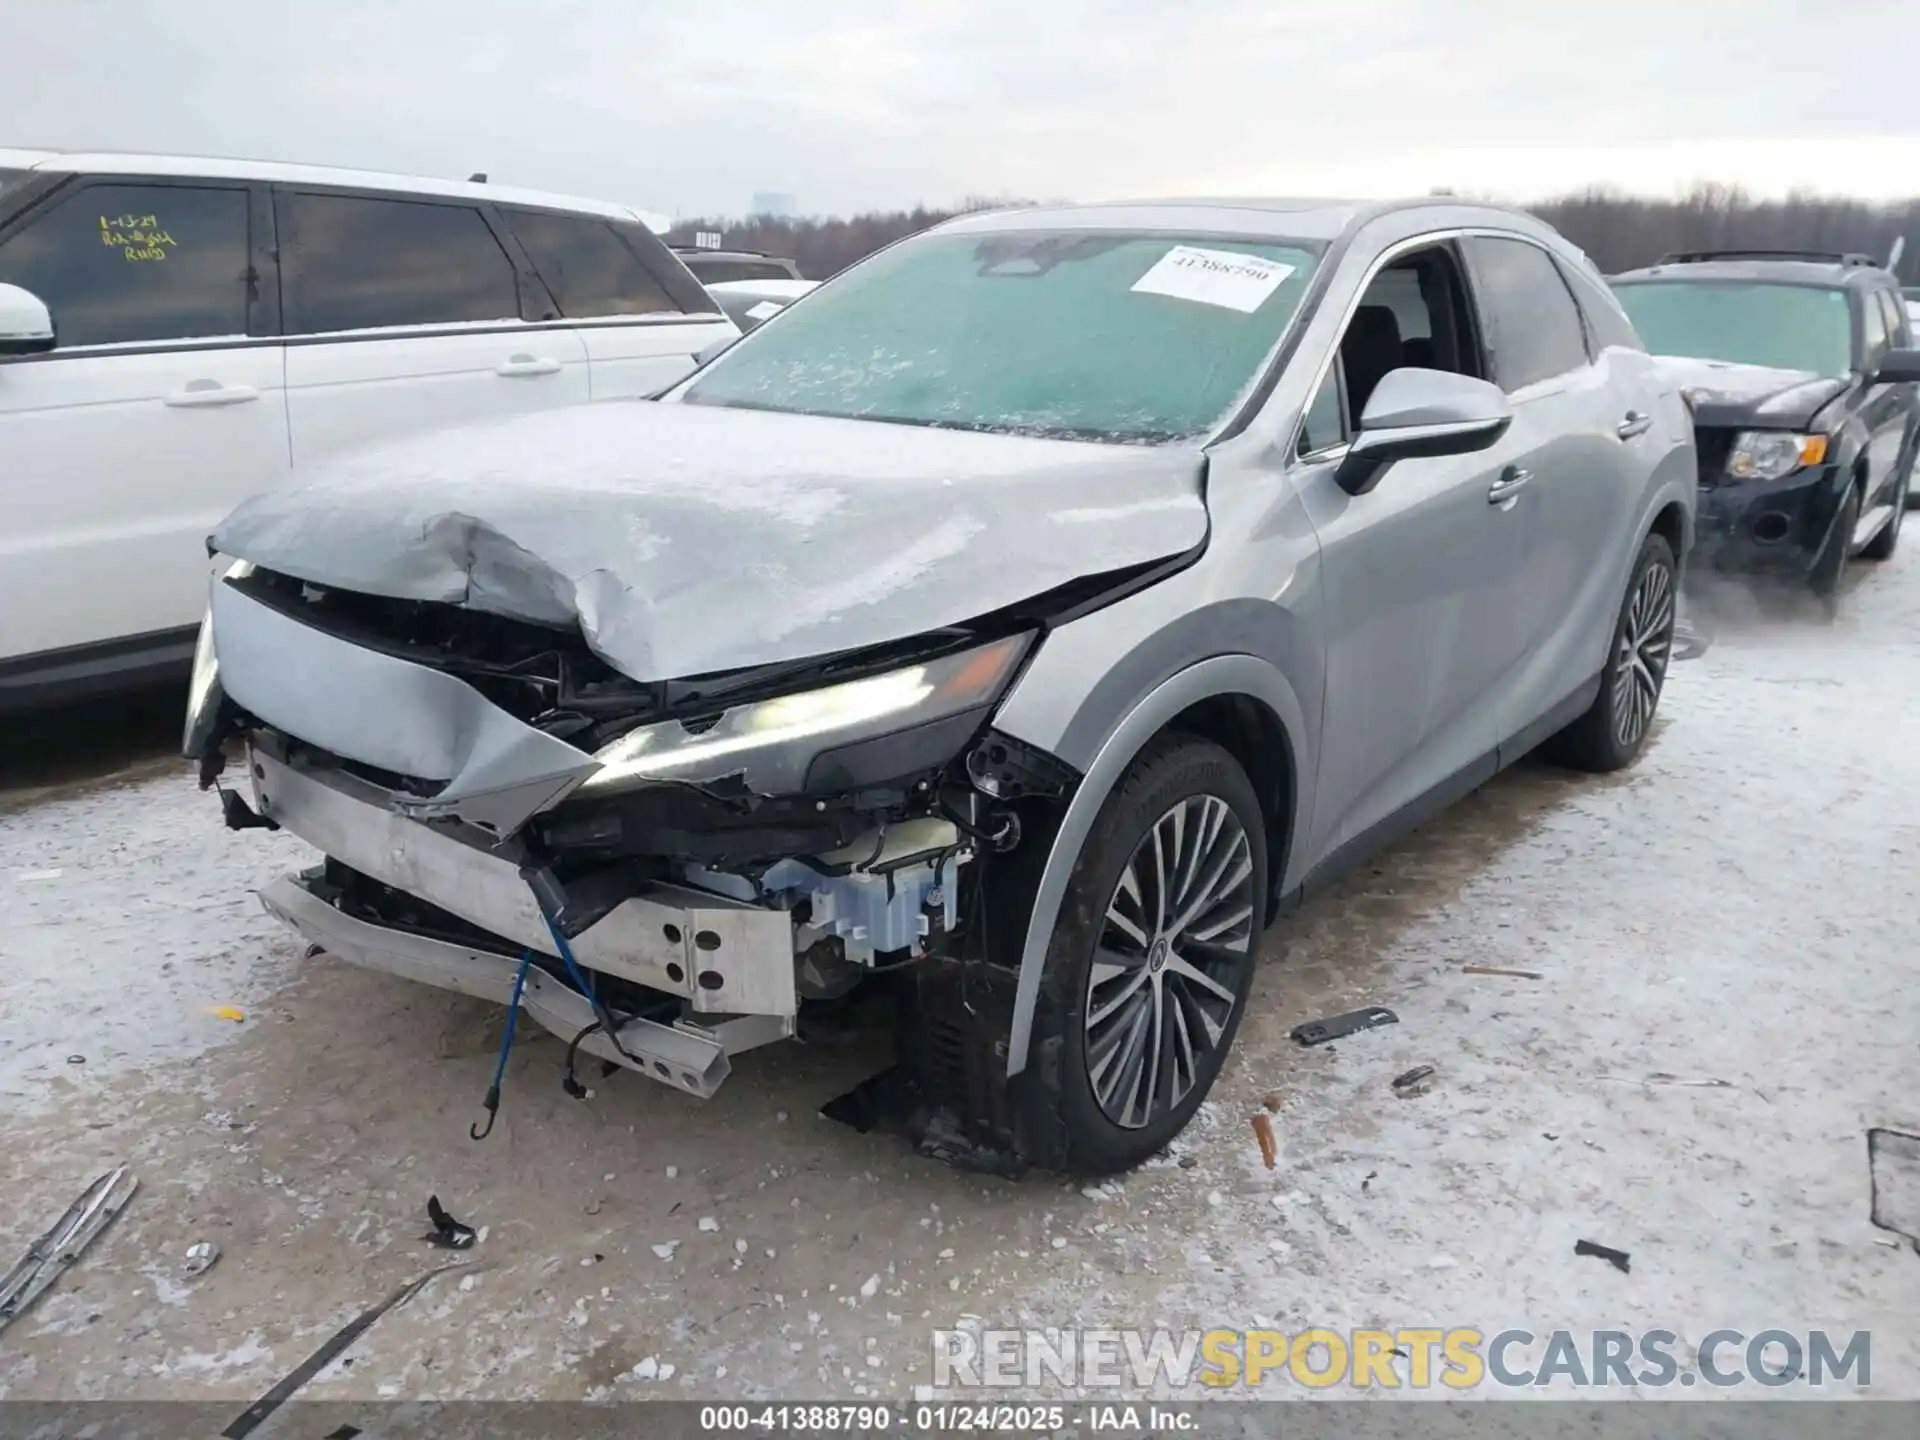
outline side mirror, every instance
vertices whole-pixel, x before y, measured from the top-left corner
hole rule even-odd
[[[1920,382],[1920,349],[1889,350],[1882,358],[1874,377],[1876,383]]]
[[[49,308],[34,294],[18,286],[0,283],[0,356],[13,356],[40,353],[54,349],[57,337]]]
[[[1387,468],[1397,459],[1465,454],[1489,447],[1504,434],[1514,417],[1506,395],[1489,382],[1453,373],[1406,366],[1389,372],[1375,387],[1363,412],[1359,429],[1334,475],[1337,482],[1349,495],[1364,495],[1376,486]]]

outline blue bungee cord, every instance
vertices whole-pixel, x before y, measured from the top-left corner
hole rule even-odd
[[[524,949],[517,969],[501,1046],[498,1055],[492,1081],[482,1105],[488,1116],[484,1129],[476,1124],[470,1126],[470,1138],[477,1141],[487,1138],[493,1127],[501,1101],[502,1082],[515,1036],[517,1017],[521,1004],[526,976],[533,959],[533,950],[529,947]]]
[[[635,1058],[621,1046],[617,1031],[599,1000],[595,990],[577,961],[566,936],[542,906],[542,917],[560,958],[573,984],[594,1010],[595,1020],[572,1039],[569,1046],[563,1088],[576,1099],[585,1098],[586,1092],[573,1076],[573,1059],[580,1042],[595,1029],[603,1030],[617,1051],[631,1060]],[[478,1142],[490,1135],[501,1101],[502,1084],[513,1041],[527,973],[534,959],[532,947],[523,950],[516,974],[505,1030],[492,1081],[482,1104],[488,1116],[484,1128],[477,1124],[470,1126],[470,1138]]]

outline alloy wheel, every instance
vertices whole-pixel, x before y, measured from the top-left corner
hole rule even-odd
[[[1627,750],[1638,744],[1651,722],[1671,652],[1675,618],[1673,575],[1667,564],[1655,563],[1644,568],[1629,601],[1618,639],[1612,701],[1615,740]]]
[[[1123,1128],[1138,1129],[1180,1104],[1199,1081],[1210,1056],[1218,1048],[1253,961],[1255,881],[1250,838],[1232,808],[1217,796],[1202,794],[1177,802],[1146,831],[1130,856],[1111,897],[1091,964],[1084,1014],[1085,1052],[1092,1093],[1108,1118]]]

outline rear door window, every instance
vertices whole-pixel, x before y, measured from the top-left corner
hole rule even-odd
[[[1597,273],[1573,264],[1557,262],[1563,277],[1575,296],[1596,350],[1611,348],[1622,348],[1644,352],[1644,344],[1618,302]]]
[[[479,209],[468,205],[305,192],[281,192],[275,198],[281,253],[283,311],[287,334],[310,334],[392,327],[516,321],[521,316],[515,267]]]
[[[1586,339],[1578,309],[1552,258],[1542,248],[1518,239],[1470,236],[1464,243],[1493,356],[1494,378],[1508,393],[1587,365]]]
[[[97,183],[70,193],[0,245],[0,281],[29,289],[50,308],[60,348],[246,335],[249,293],[248,197],[244,188]]]
[[[565,318],[650,314],[675,311],[677,307],[609,221],[596,217],[510,209],[504,214]]]

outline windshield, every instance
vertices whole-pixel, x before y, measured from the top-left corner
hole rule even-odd
[[[1614,291],[1651,353],[1686,356],[1835,375],[1851,370],[1851,322],[1847,296],[1842,290],[1761,283],[1652,281],[1616,285]]]
[[[31,172],[23,170],[0,168],[0,195],[5,193],[27,178]]]
[[[724,353],[681,395],[690,403],[1108,442],[1162,443],[1202,436],[1225,421],[1250,388],[1295,312],[1317,261],[1314,252],[1294,244],[1078,231],[924,236],[880,252]]]

